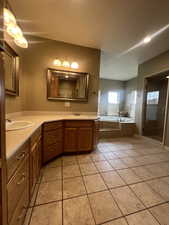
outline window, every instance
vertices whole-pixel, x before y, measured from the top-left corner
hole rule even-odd
[[[108,95],[108,103],[111,104],[118,104],[118,93],[116,92],[109,92]]]
[[[159,91],[154,91],[152,92],[148,92],[147,95],[147,104],[158,104],[159,100]]]

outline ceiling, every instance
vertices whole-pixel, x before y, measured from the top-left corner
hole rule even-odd
[[[98,48],[102,50],[101,70],[100,71],[102,78],[125,80],[131,79],[137,75],[138,64],[143,62],[169,49],[169,29],[167,29],[159,35],[153,38],[152,42],[146,45],[142,45],[128,52],[128,50],[139,43],[148,35],[152,35],[164,27],[169,24],[169,1],[165,0],[161,1],[157,0],[133,0],[76,0],[31,0],[27,1],[15,0],[9,0],[9,1],[19,20],[22,27],[26,33],[29,33],[43,37],[89,47]]]

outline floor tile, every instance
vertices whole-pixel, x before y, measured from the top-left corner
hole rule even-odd
[[[97,224],[103,223],[113,219],[117,218],[121,216],[121,213],[111,195],[109,191],[102,191],[104,192],[93,193],[95,194],[90,194],[89,197],[90,202],[93,213],[96,223]]]
[[[89,193],[91,193],[101,191],[108,189],[107,188],[101,176],[99,175],[101,174],[94,174],[96,175],[91,175],[85,176],[83,177],[88,194]]]
[[[153,190],[150,186],[145,183],[141,183],[133,185],[130,186],[137,196],[144,204],[146,207],[150,207],[161,203],[164,202],[164,201],[159,194],[158,194],[154,191]]]
[[[81,154],[83,155],[78,155],[77,158],[78,163],[80,164],[87,163],[91,163],[92,161],[91,156],[89,155]]]
[[[63,167],[63,178],[69,178],[79,176],[81,176],[80,170],[78,165],[69,165],[71,166],[67,166]]]
[[[63,224],[66,225],[94,225],[95,223],[92,214],[87,196],[81,196],[81,197],[69,199],[63,201]],[[52,223],[51,225],[53,225]]]
[[[131,170],[133,169],[121,169],[123,170],[118,170],[118,172],[125,182],[128,184],[136,183],[141,181],[141,179]]]
[[[158,220],[161,225],[168,225],[169,223],[169,205],[168,203],[166,204],[161,205],[151,208],[150,210],[154,217]]]
[[[62,177],[61,167],[57,167],[55,168],[45,168],[44,172],[43,173],[42,182],[44,182],[53,181],[57,179],[61,179]]]
[[[94,174],[98,173],[98,171],[95,165],[93,164],[95,163],[87,163],[85,164],[80,164],[80,168],[82,175],[87,175]]]
[[[159,225],[159,224],[153,216],[146,210],[141,212],[140,212],[130,215],[126,217],[129,225]]]
[[[155,178],[157,176],[154,175],[148,170],[143,166],[140,167],[132,168],[133,172],[141,179],[143,180],[147,180]]]
[[[119,218],[121,219],[117,219],[103,224],[106,225],[128,225],[125,219],[123,218]]]
[[[108,171],[113,170],[113,169],[110,164],[106,161],[101,161],[99,162],[95,162],[95,164],[97,168],[100,172],[104,171]]]
[[[108,160],[115,159],[117,159],[117,156],[112,152],[106,152],[108,153],[104,153],[104,157]]]
[[[60,158],[62,157],[55,159],[50,162],[47,164],[46,163],[46,167],[48,167],[53,168],[54,166],[54,168],[62,165],[62,158]]]
[[[63,197],[64,199],[78,196],[85,194],[86,192],[82,177],[76,177],[74,178],[68,178],[63,180]]]
[[[55,203],[47,204],[35,207],[34,207],[32,216],[31,220],[30,225],[38,225],[36,224],[43,225],[62,225],[62,204],[61,202],[57,202]]]
[[[160,179],[155,179],[157,180],[154,180],[146,182],[146,183],[150,185],[151,188],[159,194],[160,194],[163,199],[167,201],[169,200],[169,185],[165,182]]]
[[[54,181],[45,183],[41,183],[39,189],[35,205],[47,203],[54,201],[62,200],[62,181],[60,180],[56,180],[58,181]]]
[[[122,179],[118,174],[116,171],[107,171],[109,172],[104,172],[101,174],[105,182],[109,188],[112,188],[126,185],[124,181]]]
[[[62,159],[63,166],[67,166],[76,165],[77,163],[76,156],[63,156]]]
[[[143,204],[141,202],[130,189],[130,188],[126,186],[124,187],[113,189],[111,191],[113,196],[119,207],[123,213],[124,215],[128,215],[128,214],[136,212],[145,208]]]
[[[114,169],[121,169],[128,168],[128,166],[120,159],[112,159],[114,160],[109,160],[109,162]]]
[[[92,154],[92,156],[91,157],[94,162],[103,161],[107,160],[106,159],[103,154]]]

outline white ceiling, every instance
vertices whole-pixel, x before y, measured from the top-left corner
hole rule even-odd
[[[135,1],[127,0],[29,0],[25,1],[17,0],[9,0],[9,1],[19,20],[22,27],[25,31],[36,35],[74,44],[102,49],[101,77],[110,79],[127,80],[137,75],[137,70],[138,64],[143,62],[169,49],[169,29],[168,29],[153,39],[152,42],[144,46],[139,47],[126,54],[122,54],[142,40],[145,36],[153,34],[168,24],[169,24],[169,0],[158,1],[160,0],[133,0]]]

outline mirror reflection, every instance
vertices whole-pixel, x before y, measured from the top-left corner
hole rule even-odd
[[[63,71],[51,69],[48,69],[47,77],[48,87],[48,99],[55,100],[62,100],[83,101],[87,101],[88,97],[88,83],[89,75],[90,74],[77,72]]]

